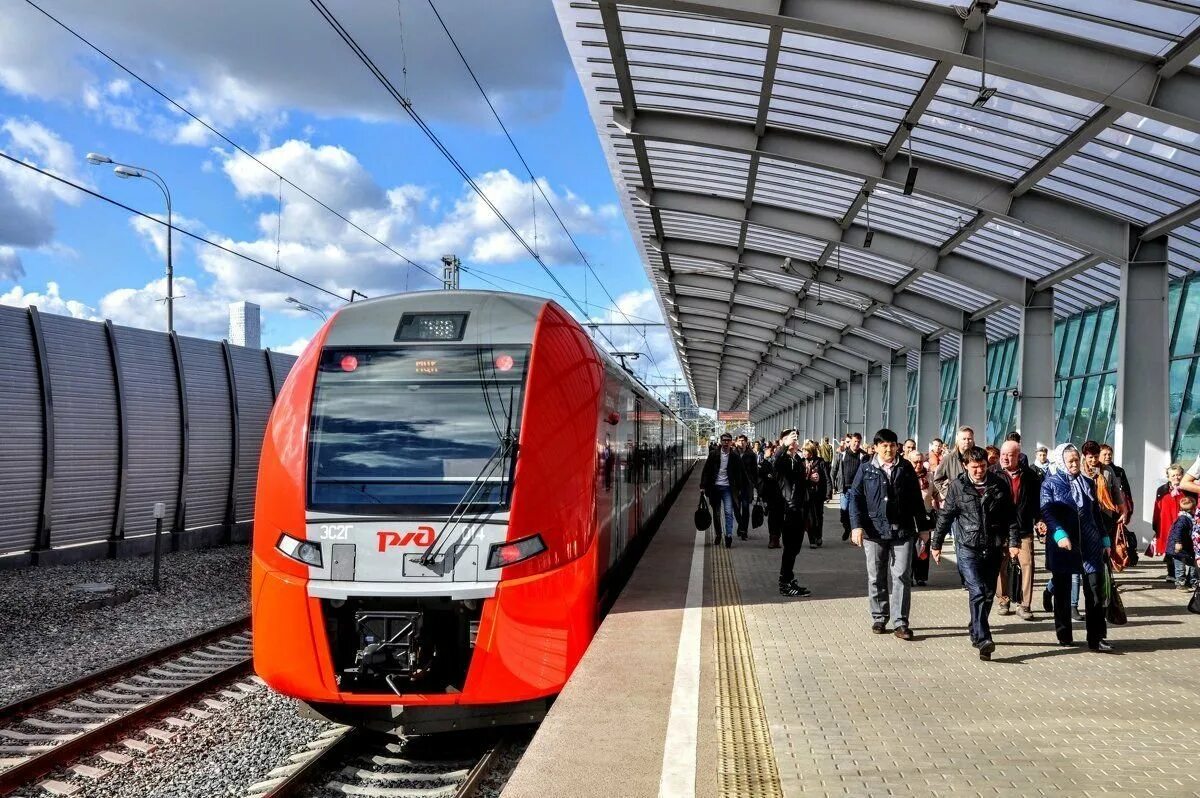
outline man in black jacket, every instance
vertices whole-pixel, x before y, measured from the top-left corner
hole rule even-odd
[[[1012,614],[1011,599],[1019,595],[1020,600],[1015,611],[1024,620],[1035,620],[1031,605],[1033,594],[1034,560],[1033,556],[1035,531],[1040,539],[1047,531],[1040,515],[1040,491],[1043,478],[1040,472],[1030,467],[1022,458],[1019,442],[1010,440],[1001,445],[998,465],[991,469],[1007,483],[1014,503],[1020,535],[1019,553],[1017,558],[1021,569],[1021,585],[1009,585],[1010,555],[1005,551],[1001,564],[997,594],[1001,615]]]
[[[767,442],[764,447],[764,458],[759,462],[758,472],[759,496],[766,505],[766,517],[769,539],[767,548],[780,548],[784,509],[774,470],[774,459],[778,451],[775,443]]]
[[[873,621],[872,632],[883,635],[890,615],[895,637],[905,641],[914,639],[909,624],[915,537],[927,542],[929,535],[928,519],[916,474],[911,464],[899,457],[899,443],[895,433],[887,428],[877,431],[874,437],[876,453],[872,460],[860,464],[848,494],[848,505],[852,528],[851,540],[854,545],[863,547],[866,556],[869,608]]]
[[[989,660],[995,648],[988,621],[1002,560],[1003,549],[1007,545],[1011,557],[1019,556],[1020,532],[1009,485],[996,473],[988,471],[986,451],[978,447],[972,447],[963,454],[964,471],[949,482],[944,505],[939,513],[931,551],[935,563],[940,563],[942,544],[953,523],[955,530],[955,548],[958,567],[967,587],[970,612],[970,638],[981,660]]]
[[[783,519],[781,528],[783,548],[779,581],[780,595],[795,597],[803,597],[812,594],[809,589],[798,584],[794,575],[795,559],[802,548],[806,524],[810,516],[808,503],[813,492],[815,472],[810,472],[801,453],[798,434],[795,429],[786,429],[781,440],[782,451],[776,454],[773,467],[783,509]]]
[[[751,447],[748,437],[743,434],[738,436],[735,441],[735,451],[741,460],[743,472],[747,475],[748,479],[740,494],[735,494],[735,509],[738,537],[743,540],[748,539],[748,533],[751,511],[751,507],[753,503],[758,462],[758,456]]]
[[[869,459],[861,449],[862,437],[860,433],[848,433],[845,439],[845,447],[834,455],[831,474],[833,491],[840,493],[840,518],[843,528],[843,542],[850,537],[851,525],[848,500],[848,493],[861,464]]]

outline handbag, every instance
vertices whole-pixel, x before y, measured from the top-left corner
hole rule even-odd
[[[1134,567],[1138,565],[1139,559],[1139,554],[1137,548],[1137,540],[1133,532],[1126,528],[1124,532],[1127,548],[1127,567]]]
[[[1114,578],[1110,569],[1106,568],[1107,596],[1106,618],[1109,623],[1115,625],[1124,625],[1127,621],[1127,615]]]
[[[712,515],[705,496],[702,492],[699,499],[699,503],[694,515],[695,526],[698,531],[703,531],[708,529],[712,523]]]
[[[1200,614],[1200,585],[1197,585],[1187,606],[1188,611],[1196,614]]]
[[[761,500],[754,503],[751,515],[752,527],[756,529],[762,526],[764,519],[764,509]]]
[[[1010,558],[1007,572],[1009,599],[1013,604],[1020,605],[1024,605],[1024,598],[1022,588],[1022,570],[1018,561],[1014,558]]]
[[[1113,545],[1110,550],[1110,557],[1112,570],[1116,572],[1122,572],[1129,563],[1129,550],[1128,543],[1123,530],[1115,530],[1116,534],[1113,537]]]

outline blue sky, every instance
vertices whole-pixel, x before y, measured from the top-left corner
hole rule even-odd
[[[195,8],[137,0],[92,4],[79,0],[38,0],[39,5],[170,95],[283,174],[408,256],[435,270],[442,252],[456,252],[467,268],[531,286],[539,294],[557,290],[309,5],[274,0],[249,5],[219,0]],[[373,296],[432,284],[375,243],[285,186],[279,220],[279,179],[181,115],[24,2],[15,2],[0,33],[0,150],[85,184],[148,213],[162,213],[162,195],[146,180],[119,180],[109,168],[86,165],[89,150],[156,169],[172,190],[177,224],[274,264],[308,279],[344,294],[354,287]],[[660,316],[633,243],[550,4],[542,0],[441,2],[438,6],[547,193],[622,309],[642,319]],[[163,229],[7,163],[0,167],[0,302],[162,329]],[[576,298],[595,303],[594,316],[615,317],[594,278],[585,278],[579,259],[529,180],[424,0],[365,4],[339,0],[328,5],[403,92],[488,195],[530,239],[535,215],[541,254]],[[227,302],[245,298],[263,305],[265,345],[296,352],[315,330],[316,317],[292,311],[284,301],[289,294],[328,308],[337,303],[263,268],[229,258],[206,246],[176,240],[176,329],[205,337],[223,337]],[[651,330],[650,343],[663,374],[677,373],[665,332]],[[622,348],[645,347],[639,333],[614,334]],[[465,274],[463,287],[489,287],[473,274]]]

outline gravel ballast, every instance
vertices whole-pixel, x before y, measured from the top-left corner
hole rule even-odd
[[[94,780],[60,772],[55,777],[81,788],[72,798],[215,798],[219,796],[242,796],[250,784],[263,780],[268,772],[284,762],[288,751],[298,750],[334,725],[327,722],[300,716],[297,702],[261,686],[255,692],[236,701],[214,694],[227,708],[217,711],[195,704],[210,713],[209,717],[178,733],[172,741],[161,743],[147,755],[138,755],[128,764],[117,766],[106,764],[95,757],[85,757],[83,761],[110,770],[102,779]],[[149,739],[135,731],[130,737],[141,740]],[[26,788],[25,793],[32,797],[37,791]],[[163,729],[164,723],[151,724]]]
[[[52,567],[0,571],[0,605],[6,609],[0,616],[0,663],[7,677],[0,682],[0,706],[245,616],[249,610],[249,549],[243,545],[163,554],[160,593],[152,590],[151,557],[91,561]],[[130,599],[114,606],[94,607],[98,600],[110,595],[122,600],[131,593]]]

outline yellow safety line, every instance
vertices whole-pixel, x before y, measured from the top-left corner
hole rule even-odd
[[[714,547],[712,575],[716,613],[716,639],[718,674],[719,730],[719,795],[726,797],[770,798],[783,795],[768,725],[761,701],[739,589],[728,551],[722,547]]]

